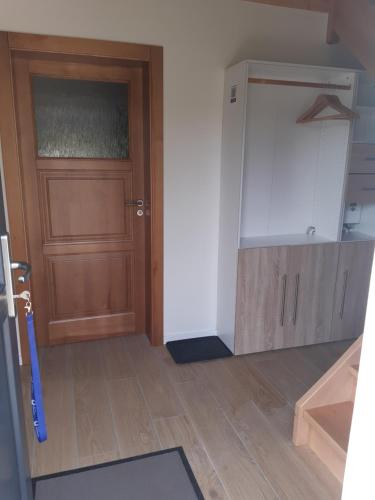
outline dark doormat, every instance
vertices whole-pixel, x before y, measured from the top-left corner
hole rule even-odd
[[[40,477],[33,480],[34,500],[204,500],[203,496],[182,448],[180,447],[149,454],[112,462],[59,473]]]
[[[203,337],[191,339],[187,339],[167,342],[166,346],[175,362],[179,364],[210,360],[232,356],[232,353],[221,340],[218,336],[208,336],[207,337]]]

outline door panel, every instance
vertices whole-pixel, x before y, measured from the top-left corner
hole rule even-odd
[[[68,172],[44,171],[39,173],[39,180],[41,203],[41,216],[44,233],[44,243],[64,243],[72,241],[80,241],[117,240],[133,240],[133,211],[131,207],[126,207],[124,200],[132,200],[132,172]]]
[[[23,174],[26,188],[24,192],[28,238],[33,272],[33,292],[38,330],[47,334],[39,339],[43,345],[88,339],[145,331],[145,220],[129,202],[144,198],[143,70],[139,67],[130,68],[96,64],[29,59],[21,55],[14,60],[17,115]]]
[[[312,245],[289,247],[288,254],[288,277],[291,285],[288,290],[288,311],[284,335],[284,347],[292,347],[326,342],[331,340],[331,327],[335,285],[338,261],[339,244],[333,243],[329,244]]]
[[[286,318],[288,281],[287,276],[287,247],[271,247],[243,250],[239,252],[237,287],[235,354],[241,354],[264,351],[283,347],[283,329]]]
[[[374,242],[370,241],[364,241],[362,242],[349,242],[341,243],[335,295],[332,332],[332,340],[338,340],[355,338],[363,334],[367,305],[374,250]]]

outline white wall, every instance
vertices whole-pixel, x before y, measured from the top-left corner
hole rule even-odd
[[[374,333],[375,327],[375,261],[374,261],[370,286],[367,313],[363,339],[361,359],[358,377],[354,410],[350,436],[343,489],[342,500],[372,500],[374,496],[374,461],[373,457],[375,441],[375,402],[373,384],[375,377],[375,337]]]
[[[166,339],[214,332],[216,328],[216,298],[219,186],[222,98],[225,67],[246,58],[254,58],[316,64],[354,65],[355,63],[340,46],[325,45],[326,17],[322,14],[266,6],[235,0],[0,0],[0,30],[85,37],[162,45],[165,49],[165,325]]]

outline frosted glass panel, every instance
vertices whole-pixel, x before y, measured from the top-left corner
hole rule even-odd
[[[38,156],[45,157],[101,158],[124,159],[128,158],[129,146],[128,116],[128,84],[122,83],[101,82],[78,80],[68,80],[33,76],[32,81],[37,136]]]

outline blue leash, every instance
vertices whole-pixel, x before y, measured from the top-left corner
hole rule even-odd
[[[29,310],[26,314],[28,337],[31,362],[31,402],[34,428],[37,439],[40,443],[47,440],[47,432],[44,409],[39,365],[37,348],[36,344],[33,313]]]

